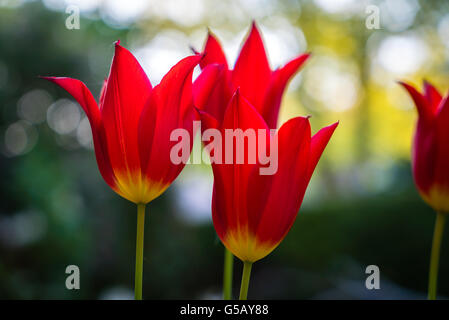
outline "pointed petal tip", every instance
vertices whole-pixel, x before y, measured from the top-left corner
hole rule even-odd
[[[226,57],[221,44],[219,40],[209,28],[208,30],[208,34],[202,50],[202,54],[203,53],[207,55],[201,63],[201,68],[203,68],[207,65],[213,63],[218,63],[225,64],[227,68],[227,62]]]
[[[338,128],[338,126],[340,122],[340,120],[338,120],[338,121],[327,126],[325,127],[335,129],[337,126]]]
[[[44,76],[38,75],[38,78],[41,79],[46,80],[51,82],[55,82],[60,79],[63,79],[64,77],[47,76]]]
[[[435,89],[435,86],[429,81],[425,78],[423,78],[423,88],[429,87]]]
[[[255,34],[259,35],[260,38],[260,34],[259,27],[256,21],[254,20],[252,20],[250,31],[250,35],[254,33]]]
[[[215,34],[208,26],[207,29],[207,38],[206,42],[211,41],[219,42],[218,41],[217,36]]]
[[[298,126],[306,125],[306,126],[310,131],[311,126],[310,125],[309,116],[298,116],[288,120],[277,130],[277,134],[278,134],[282,131],[287,130],[292,130],[290,129],[295,128]]]
[[[57,83],[59,78],[60,80],[62,77],[47,76],[43,76],[39,75],[38,78],[41,79],[54,83],[58,84]]]
[[[230,100],[229,101],[227,105],[226,110],[228,109],[229,105],[230,105],[236,101],[237,99],[237,101],[241,98],[240,91],[240,87],[237,87],[235,91],[233,93]]]
[[[407,89],[413,89],[417,91],[418,91],[413,84],[404,80],[396,80],[396,83]]]
[[[308,116],[301,116],[296,118],[300,118],[308,123],[309,127],[310,125],[310,118],[312,118],[312,116],[310,115],[306,115]]]
[[[312,53],[308,52],[299,55],[290,61],[287,65],[297,65],[296,68],[298,69],[302,67],[305,62],[311,57]]]
[[[338,126],[340,121],[338,121],[334,123],[323,127],[319,129],[317,133],[313,136],[318,136],[321,134],[327,132],[325,133],[329,134],[329,140]]]
[[[127,49],[120,44],[120,40],[118,40],[114,42],[114,52],[115,50],[114,54],[116,55],[126,50],[127,52]]]
[[[207,26],[207,31],[208,39],[210,37],[214,37],[214,34],[209,26]]]
[[[304,62],[309,59],[312,55],[312,52],[306,52],[304,53],[297,57],[299,58],[297,59],[301,58],[305,61]]]
[[[251,29],[256,29],[257,31],[258,28],[257,23],[255,19],[252,19],[251,24]]]
[[[400,85],[406,89],[406,90],[410,92],[410,90],[416,91],[416,90],[413,85],[410,84],[404,81],[400,80],[396,80],[396,83]]]
[[[439,91],[437,89],[431,82],[424,78],[423,80],[423,84],[424,92],[429,92],[427,91],[433,90],[435,92],[439,94]]]
[[[308,115],[304,117],[297,117],[300,118],[308,122],[310,126],[310,118],[312,118],[312,116],[310,115]]]
[[[313,55],[312,52],[307,52],[302,55],[304,58],[303,63],[307,62],[308,60],[312,58]]]
[[[294,117],[286,121],[285,123],[290,122],[300,121],[304,121],[311,122],[308,120],[312,117],[309,115],[307,116],[300,116]]]
[[[131,51],[122,45],[120,40],[118,40],[114,42],[114,47],[115,51],[114,54],[117,55],[124,53],[128,53],[134,57],[135,58]]]

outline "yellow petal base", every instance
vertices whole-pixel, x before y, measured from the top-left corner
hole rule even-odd
[[[159,196],[168,188],[169,184],[165,184],[158,182],[152,181],[142,175],[140,171],[132,173],[128,171],[124,171],[120,172],[115,172],[116,182],[116,186],[113,190],[121,196],[126,199],[137,204],[146,204]]]
[[[253,262],[257,261],[265,257],[275,249],[279,243],[261,243],[257,240],[256,236],[248,234],[247,232],[229,232],[226,236],[223,242],[227,249],[233,253],[237,257],[242,261]]]
[[[449,213],[449,189],[443,186],[435,185],[426,193],[421,192],[421,195],[426,202],[435,210],[439,212],[445,213]]]

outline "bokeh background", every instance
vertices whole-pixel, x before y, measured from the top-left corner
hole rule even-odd
[[[155,85],[179,58],[191,55],[190,46],[201,49],[209,27],[222,40],[229,62],[233,64],[253,18],[262,30],[272,68],[278,67],[304,51],[314,54],[291,83],[283,101],[280,124],[293,116],[310,114],[313,131],[340,119],[340,124],[316,170],[294,227],[278,248],[254,266],[249,294],[250,298],[291,299],[405,299],[426,298],[428,267],[435,214],[422,201],[414,188],[410,167],[410,146],[416,115],[411,99],[395,81],[408,80],[420,86],[423,79],[431,81],[444,93],[449,87],[449,1],[401,0],[388,1],[332,0],[229,0],[148,0],[48,0],[42,1],[0,0],[0,299],[94,299],[133,298],[136,208],[109,189],[99,174],[92,147],[89,123],[80,108],[68,94],[56,86],[39,79],[38,75],[70,76],[84,81],[97,97],[108,72],[113,53],[113,42],[118,39],[135,54]],[[223,248],[213,229],[210,210],[212,175],[208,165],[189,165],[166,193],[148,206],[145,240],[144,298],[164,299],[169,298],[221,298]],[[445,234],[442,246],[439,286],[440,297],[449,296],[449,234]],[[81,269],[81,290],[65,289],[65,268],[73,263]],[[379,266],[381,274],[381,290],[365,289],[365,268],[372,264]],[[81,10],[80,29],[66,29],[67,9],[71,4]],[[367,5],[376,5],[380,14],[380,29],[367,29]],[[234,289],[237,294],[242,266],[236,259]]]

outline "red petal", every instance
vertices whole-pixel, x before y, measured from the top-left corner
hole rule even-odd
[[[319,160],[323,152],[334,132],[339,123],[338,122],[326,127],[325,127],[320,130],[312,137],[311,144],[311,149],[309,165],[308,170],[308,179],[307,184],[310,179]]]
[[[233,95],[234,91],[232,90],[231,77],[231,71],[224,68],[222,68],[218,75],[216,80],[213,84],[214,86],[207,99],[197,106],[205,111],[209,113],[221,123],[223,120],[225,112]]]
[[[262,216],[257,226],[256,236],[258,241],[266,247],[271,246],[272,250],[279,244],[288,232],[297,216],[308,182],[307,178],[311,146],[311,139],[310,126],[308,118],[298,117],[288,121],[279,129],[278,136],[278,170],[272,178],[272,183],[268,201]]]
[[[437,158],[437,143],[435,125],[435,120],[429,121],[422,118],[418,118],[412,149],[412,165],[414,180],[420,192],[426,194],[433,184]]]
[[[410,94],[418,111],[418,120],[412,148],[412,162],[414,179],[417,186],[421,193],[426,194],[429,190],[433,183],[435,169],[435,165],[437,153],[437,148],[436,133],[434,129],[435,117],[433,107],[430,102],[434,100],[435,94],[430,86],[425,84],[426,97],[422,95],[413,87],[407,83],[399,82]]]
[[[433,111],[435,113],[437,109],[441,102],[442,98],[440,94],[435,87],[430,84],[429,82],[425,81],[424,82],[424,95],[428,102],[428,103]]]
[[[237,89],[230,101],[225,113],[222,125],[222,128],[236,129],[240,129],[244,130],[249,129],[269,129],[264,120],[251,103],[246,98],[242,93],[240,89]]]
[[[193,85],[193,91],[195,106],[201,110],[203,110],[209,113],[214,114],[211,110],[215,109],[215,103],[213,103],[213,98],[214,92],[217,86],[217,82],[221,81],[220,75],[223,70],[223,66],[216,64],[212,64],[205,67],[201,73],[195,81]]]
[[[104,104],[101,110],[103,122],[105,127],[107,138],[109,154],[113,169],[116,174],[128,176],[133,176],[141,170],[138,145],[138,123],[142,111],[149,98],[152,89],[150,81],[134,56],[126,49],[116,43],[115,47],[115,51],[104,97]]]
[[[286,64],[284,67],[273,72],[272,76],[271,85],[265,99],[261,113],[262,116],[266,121],[269,127],[273,129],[277,128],[277,123],[281,101],[284,91],[288,83],[293,76],[298,72],[300,68],[304,63],[310,56],[310,54],[304,54]]]
[[[414,87],[404,82],[399,82],[408,92],[412,98],[418,111],[419,116],[425,118],[425,119],[429,119],[433,117],[433,111],[430,105],[422,94],[417,91]]]
[[[442,103],[437,116],[436,122],[437,156],[435,163],[435,174],[434,179],[437,184],[448,192],[449,192],[449,149],[448,145],[449,133],[449,94]],[[443,208],[436,208],[441,210]]]
[[[240,237],[245,238],[250,228],[247,207],[248,201],[257,201],[257,199],[250,199],[247,194],[249,177],[254,169],[258,168],[257,164],[252,164],[248,163],[248,151],[257,153],[256,144],[250,144],[249,148],[245,148],[245,164],[236,164],[236,148],[234,142],[232,151],[234,155],[232,164],[212,164],[214,175],[214,183],[213,204],[212,208],[214,225],[219,236],[226,245],[227,242],[226,237],[231,233],[236,234]],[[252,129],[256,130],[256,139],[258,129],[265,130],[269,130],[263,119],[251,105],[237,91],[231,100],[230,104],[227,108],[222,127],[223,149],[222,154],[225,154],[226,147],[228,136],[223,131],[226,129],[240,129],[244,132],[248,129]],[[229,249],[236,255],[239,248],[234,247]],[[239,243],[243,246],[247,244]]]
[[[40,77],[58,85],[72,95],[74,99],[78,102],[90,120],[95,124],[99,122],[101,117],[99,109],[95,100],[90,91],[82,81],[75,79],[64,77]]]
[[[209,31],[207,40],[203,51],[204,57],[200,62],[201,69],[204,69],[207,65],[214,64],[222,64],[228,70],[228,66],[227,62],[226,57],[221,46],[221,45],[214,35]]]
[[[190,56],[182,60],[173,67],[164,77],[159,85],[154,88],[148,103],[143,111],[139,127],[139,134],[140,156],[142,163],[142,168],[148,178],[152,181],[168,186],[177,176],[185,165],[183,164],[173,164],[170,158],[170,152],[173,146],[177,144],[177,141],[170,141],[170,136],[173,130],[181,128],[186,129],[189,133],[190,137],[189,141],[191,150],[193,142],[193,121],[198,117],[193,105],[192,84],[192,76],[193,70],[200,60],[201,56]]]
[[[284,84],[284,87],[286,85],[291,78],[291,77],[295,75],[307,60],[309,59],[310,55],[308,52],[307,54],[303,54],[294,59],[289,62],[283,67],[282,68],[277,70],[279,74],[279,81]]]
[[[232,82],[235,88],[240,87],[241,94],[260,112],[263,108],[265,100],[265,94],[270,83],[270,78],[272,73],[268,62],[263,42],[259,32],[255,23],[253,23],[249,36],[243,46],[235,65],[235,67],[232,73]]]
[[[88,117],[91,127],[96,157],[100,172],[103,178],[111,188],[115,189],[115,180],[109,159],[104,128],[102,123],[100,111],[91,93],[84,83],[79,80],[62,77],[41,77],[58,85],[67,91],[80,105]]]

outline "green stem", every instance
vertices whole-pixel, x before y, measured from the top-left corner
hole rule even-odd
[[[225,247],[224,262],[224,266],[223,285],[223,299],[226,300],[231,300],[232,296],[232,291],[233,269],[234,255],[227,249]]]
[[[244,265],[242,277],[239,300],[247,300],[247,296],[248,292],[250,278],[252,265],[252,262],[244,261]]]
[[[428,294],[428,300],[435,300],[437,291],[437,283],[439,262],[440,250],[445,221],[445,214],[441,212],[437,212],[432,247],[430,263],[429,279]]]
[[[136,249],[136,254],[135,277],[135,300],[142,300],[142,291],[143,269],[143,259],[144,237],[144,233],[145,211],[145,204],[137,204],[137,226]]]

